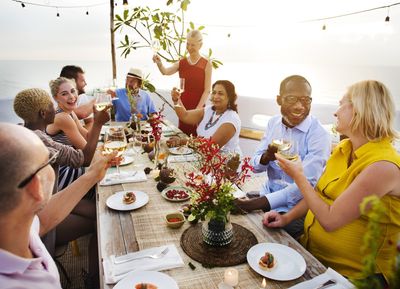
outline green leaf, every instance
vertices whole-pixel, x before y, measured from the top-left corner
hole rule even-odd
[[[123,18],[126,20],[127,19],[129,14],[129,10],[125,9],[127,10],[124,10]]]
[[[189,25],[192,31],[193,29],[194,31],[195,27],[193,22],[190,22]]]
[[[172,4],[173,2],[173,0],[168,0],[166,4],[168,6]]]
[[[199,26],[198,29],[198,30],[202,31],[201,30],[205,29],[205,26],[201,25],[203,26]]]
[[[115,15],[115,18],[120,21],[122,22],[123,20],[120,15],[116,14],[118,15]]]

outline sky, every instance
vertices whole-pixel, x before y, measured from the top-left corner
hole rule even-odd
[[[399,66],[400,58],[395,54],[399,51],[400,6],[393,6],[389,12],[391,19],[389,25],[385,25],[384,19],[389,11],[384,9],[328,21],[303,23],[307,20],[332,16],[392,4],[396,2],[377,0],[286,0],[276,1],[254,0],[239,1],[235,0],[192,0],[185,19],[195,22],[196,26],[206,25],[204,50],[212,48],[216,58],[229,61],[277,62],[281,63],[306,62],[365,65]],[[0,49],[0,59],[37,59],[106,60],[110,59],[109,14],[109,4],[107,0],[29,0],[34,3],[63,6],[103,4],[95,7],[68,9],[59,8],[60,17],[56,17],[57,9],[27,5],[23,9],[20,3],[9,0],[1,0],[0,5],[0,31],[2,38]],[[151,7],[163,8],[166,0],[130,0],[130,7],[145,4]],[[116,13],[122,13],[122,1],[117,1]],[[117,41],[124,35],[117,32]],[[327,28],[324,32],[321,28],[324,23]]]

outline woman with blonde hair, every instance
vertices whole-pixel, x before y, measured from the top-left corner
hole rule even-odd
[[[200,50],[202,46],[202,36],[200,30],[192,30],[187,35],[187,41],[186,48],[189,54],[189,56],[183,58],[179,61],[174,63],[171,67],[164,67],[160,58],[157,54],[153,56],[153,60],[157,65],[158,68],[163,75],[171,75],[179,71],[179,77],[185,79],[185,87],[181,97],[182,103],[186,109],[190,110],[203,108],[210,92],[212,68],[210,61],[200,55]],[[179,128],[185,133],[189,135],[191,134],[196,135],[196,126],[186,124],[180,121],[179,124]]]
[[[49,82],[51,93],[57,104],[55,117],[53,123],[48,125],[45,132],[55,141],[72,146],[76,149],[83,149],[86,145],[88,137],[88,131],[83,126],[74,111],[77,105],[78,94],[74,82],[64,77],[60,77]],[[84,173],[84,168],[73,168],[66,166],[61,166],[59,172],[59,179],[58,190],[62,190],[64,188]]]
[[[388,282],[395,253],[397,239],[400,232],[400,157],[391,142],[399,135],[394,129],[395,107],[389,91],[381,82],[371,80],[354,83],[342,98],[336,113],[338,132],[349,137],[338,144],[327,163],[325,170],[314,189],[308,182],[304,175],[301,163],[288,161],[276,154],[279,164],[285,172],[293,178],[303,195],[303,200],[287,214],[281,215],[273,211],[265,213],[263,222],[268,227],[282,227],[297,218],[306,215],[302,244],[325,265],[331,267],[347,277],[357,279],[369,277],[362,276],[363,260],[363,237],[366,233],[369,216],[360,211],[360,204],[367,196],[378,196],[385,211],[379,222],[381,233],[377,240],[378,250],[375,258],[377,279],[383,284]]]

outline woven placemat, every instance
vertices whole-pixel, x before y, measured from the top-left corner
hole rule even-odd
[[[230,244],[222,247],[212,247],[203,242],[202,231],[202,223],[195,224],[183,232],[180,243],[183,250],[188,256],[204,265],[222,267],[238,265],[246,262],[246,256],[249,249],[253,246],[258,243],[257,239],[253,233],[242,226],[234,223],[232,223],[233,227],[233,239]]]

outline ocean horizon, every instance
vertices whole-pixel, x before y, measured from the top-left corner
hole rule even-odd
[[[226,62],[220,69],[213,70],[212,81],[220,79],[228,79],[235,84],[237,93],[242,105],[239,109],[246,112],[246,115],[252,116],[253,105],[247,106],[246,98],[265,100],[272,104],[278,92],[280,81],[288,75],[297,74],[305,76],[311,83],[313,90],[312,95],[314,104],[320,107],[330,107],[327,111],[329,115],[329,121],[333,120],[332,113],[349,85],[355,82],[367,79],[374,79],[383,82],[390,90],[395,101],[397,111],[400,111],[400,84],[397,80],[397,76],[400,75],[400,67],[394,66],[362,66],[316,65],[243,62]],[[37,87],[49,91],[49,81],[58,77],[60,71],[63,66],[71,64],[79,65],[84,69],[87,82],[87,91],[97,88],[103,88],[111,86],[112,82],[111,61],[82,61],[60,60],[0,60],[0,121],[17,123],[21,121],[13,112],[12,103],[16,94],[23,89]],[[125,76],[130,67],[136,67],[141,68],[158,90],[162,91],[166,98],[170,99],[168,92],[178,81],[178,75],[168,76],[162,76],[153,63],[147,59],[132,61],[128,59],[117,62],[117,83],[119,87],[124,86]],[[400,124],[396,123],[396,127],[400,128]]]

